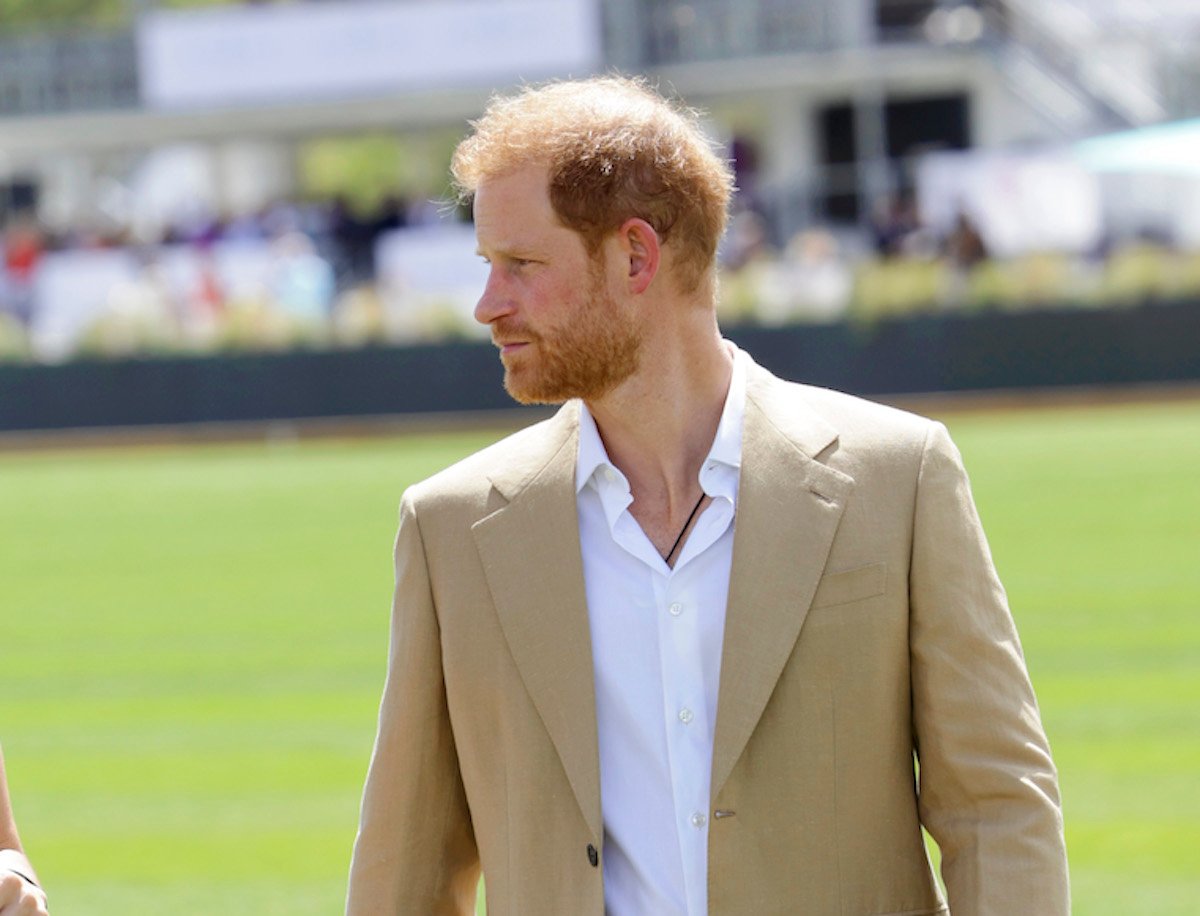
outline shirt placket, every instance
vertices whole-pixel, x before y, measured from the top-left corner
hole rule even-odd
[[[710,767],[708,751],[711,726],[701,669],[700,624],[700,606],[686,570],[678,567],[672,573],[655,577],[655,598],[663,688],[663,712],[671,772],[676,822],[690,912],[702,912],[708,824],[708,794]]]

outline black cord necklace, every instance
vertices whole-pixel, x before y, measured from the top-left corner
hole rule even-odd
[[[689,527],[696,515],[706,495],[703,491],[701,496],[693,508],[679,534],[671,548],[664,557],[665,562],[670,565],[671,558],[679,547]]]

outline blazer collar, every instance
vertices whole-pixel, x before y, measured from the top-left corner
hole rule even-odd
[[[574,471],[578,439],[579,401],[568,401],[549,418],[520,432],[520,450],[514,449],[507,454],[505,462],[489,470],[488,477],[498,493],[505,499],[511,502],[548,469],[553,470],[559,460],[567,460]]]
[[[754,365],[748,385],[743,437],[742,466],[722,659],[711,785],[712,799],[716,798],[753,733],[798,638],[823,570],[854,480],[820,461],[818,457],[837,442],[837,431],[805,403],[802,387],[783,382]]]
[[[603,839],[592,655],[579,539],[574,475],[578,438],[578,406],[569,402],[551,420],[532,430],[522,439],[522,453],[490,475],[494,487],[507,503],[475,524],[472,529],[505,639],[528,692],[557,751],[581,811],[598,845]]]
[[[712,798],[716,798],[753,733],[798,637],[820,579],[854,480],[820,461],[820,456],[837,441],[837,431],[805,403],[800,387],[785,383],[751,362],[748,369],[736,527],[724,639],[712,773]],[[520,674],[556,749],[583,816],[597,841],[603,841],[593,667],[576,507],[575,467],[578,447],[578,405],[572,402],[526,436],[522,453],[490,474],[494,488],[508,502],[472,527],[504,635]]]

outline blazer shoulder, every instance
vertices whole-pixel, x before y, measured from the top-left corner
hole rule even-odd
[[[941,425],[934,420],[903,410],[839,391],[780,379],[764,371],[748,389],[749,396],[758,401],[771,419],[796,424],[824,423],[836,438],[841,449],[898,451],[920,450],[935,429]]]
[[[574,440],[578,411],[570,402],[551,417],[515,432],[453,464],[425,479],[409,486],[405,493],[405,500],[416,506],[434,506],[454,503],[486,501],[493,488],[510,489],[533,479],[552,457]]]
[[[939,423],[926,417],[901,409],[842,392],[805,385],[797,385],[801,397],[805,398],[811,407],[841,431],[858,433],[865,432],[891,437],[914,438],[922,442]]]

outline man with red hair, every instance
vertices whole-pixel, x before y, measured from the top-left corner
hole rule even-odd
[[[507,391],[520,402],[565,403],[557,414],[408,489],[401,504],[389,669],[350,877],[350,914],[472,913],[481,870],[490,914],[529,916],[812,913],[837,914],[1066,914],[1067,876],[1056,775],[1010,614],[987,549],[958,454],[940,424],[844,395],[778,380],[720,335],[716,320],[716,252],[733,188],[728,167],[707,144],[695,118],[636,82],[612,77],[533,88],[494,102],[454,155],[454,177],[473,202],[479,252],[491,269],[475,313],[499,347]],[[944,900],[925,851],[922,826],[941,846]]]

